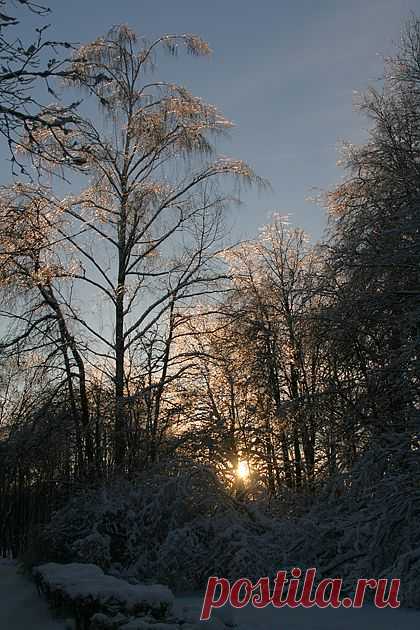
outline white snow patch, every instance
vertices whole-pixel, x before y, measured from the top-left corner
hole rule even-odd
[[[106,575],[98,566],[90,564],[74,563],[66,564],[48,563],[34,568],[34,575],[41,576],[43,582],[48,586],[49,590],[63,593],[69,600],[76,600],[88,598],[104,604],[110,601],[119,602],[127,612],[133,611],[140,606],[158,608],[163,604],[170,608],[174,600],[173,594],[168,587],[156,584],[150,585],[138,584],[134,585],[112,576]]]
[[[46,602],[38,596],[34,584],[24,576],[18,573],[16,563],[5,560],[0,560],[0,630],[66,630],[66,625],[64,621],[53,619]]]

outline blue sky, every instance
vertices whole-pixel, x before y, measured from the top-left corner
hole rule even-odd
[[[161,72],[164,78],[176,81],[188,87],[197,95],[218,106],[222,113],[235,123],[229,142],[222,141],[221,153],[243,159],[252,165],[258,174],[269,179],[273,189],[271,193],[243,192],[243,206],[232,211],[235,238],[251,237],[266,222],[273,211],[291,215],[292,222],[306,230],[316,239],[320,237],[326,222],[325,210],[307,199],[335,185],[344,174],[336,165],[338,157],[337,149],[341,140],[357,142],[364,138],[368,123],[354,111],[354,92],[376,82],[382,73],[382,55],[392,53],[399,39],[402,24],[412,11],[419,13],[419,0],[238,0],[162,0],[158,2],[139,0],[58,0],[49,4],[53,10],[50,38],[84,42],[104,33],[114,24],[126,23],[139,33],[149,37],[170,32],[193,32],[206,39],[215,52],[210,60],[184,57],[164,61]]]

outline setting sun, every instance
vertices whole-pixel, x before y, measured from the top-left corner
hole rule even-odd
[[[250,471],[248,463],[244,460],[242,460],[238,462],[237,471],[237,475],[240,479],[245,480],[250,476]]]

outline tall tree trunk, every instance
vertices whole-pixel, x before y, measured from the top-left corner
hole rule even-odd
[[[124,467],[126,451],[126,419],[124,398],[124,315],[123,290],[119,290],[117,295],[116,306],[115,337],[115,420],[114,449],[114,459],[116,468],[121,471]]]

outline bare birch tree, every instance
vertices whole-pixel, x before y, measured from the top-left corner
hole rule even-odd
[[[225,131],[231,125],[218,111],[180,86],[151,78],[156,53],[160,48],[174,54],[182,47],[194,55],[207,55],[211,51],[205,42],[193,35],[166,35],[149,44],[124,25],[76,51],[69,84],[93,94],[103,117],[93,121],[81,115],[71,133],[43,128],[31,132],[22,143],[29,151],[34,143],[43,150],[49,164],[61,169],[77,169],[89,179],[89,186],[63,199],[41,189],[25,189],[24,194],[42,217],[43,228],[44,252],[36,270],[37,279],[31,281],[41,294],[48,313],[59,324],[62,352],[70,354],[75,365],[82,412],[88,363],[113,382],[115,394],[115,463],[118,468],[124,467],[128,440],[127,407],[132,379],[150,359],[145,349],[158,330],[162,341],[153,345],[153,363],[157,382],[167,373],[175,303],[188,303],[219,290],[227,274],[217,255],[223,245],[223,208],[231,198],[219,188],[219,179],[224,175],[249,183],[257,180],[250,168],[240,160],[214,157],[211,136]],[[7,264],[16,267],[17,256],[8,257]],[[91,312],[95,299],[101,313]]]

